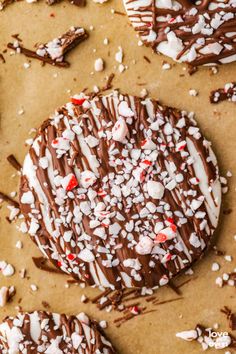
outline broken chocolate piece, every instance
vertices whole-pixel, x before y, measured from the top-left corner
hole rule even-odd
[[[227,101],[236,103],[236,82],[231,82],[233,83],[228,83],[223,87],[225,88],[220,88],[216,90],[211,91],[210,98],[210,102],[214,104],[216,104],[222,101],[229,100]]]
[[[7,47],[16,51],[16,53],[21,53],[28,57],[34,58],[40,60],[44,63],[46,63],[60,67],[69,67],[70,63],[65,60],[65,55],[77,45],[88,37],[88,35],[84,28],[77,27],[71,27],[70,30],[61,36],[45,44],[38,45],[36,51],[33,51],[26,48],[17,41],[14,43],[8,43]]]

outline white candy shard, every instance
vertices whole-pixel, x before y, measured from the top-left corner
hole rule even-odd
[[[144,236],[143,236],[139,242],[135,247],[137,253],[141,255],[144,255],[151,254],[152,249],[154,244],[152,239],[150,237]]]
[[[151,181],[151,180],[147,182],[147,191],[150,197],[154,199],[161,199],[163,197],[165,188],[164,187],[161,183],[156,181]]]
[[[198,334],[196,330],[187,330],[189,331],[184,331],[176,333],[176,337],[183,339],[187,341],[191,341],[196,339],[198,338]]]
[[[115,124],[112,130],[112,136],[113,140],[124,143],[124,141],[128,133],[128,128],[126,122],[125,123],[124,119],[119,119]]]

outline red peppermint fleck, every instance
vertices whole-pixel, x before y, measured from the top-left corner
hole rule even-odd
[[[152,162],[148,160],[143,160],[142,163],[147,165],[150,166],[152,165]]]
[[[70,180],[66,188],[67,191],[70,191],[78,185],[78,182],[75,176],[73,175],[70,179]]]
[[[169,217],[165,220],[168,220],[166,221],[172,224],[174,223],[174,219],[170,217]]]
[[[145,178],[145,173],[143,170],[140,175],[140,179],[142,183],[143,182]]]
[[[129,308],[130,312],[135,315],[138,315],[140,312],[139,308],[137,307],[139,306],[133,306]]]
[[[89,280],[90,276],[89,274],[85,274],[84,276],[87,280],[88,278]]]
[[[71,254],[68,254],[67,256],[68,260],[72,260],[71,261],[75,259],[75,255]]]
[[[99,189],[98,194],[100,196],[104,198],[106,196],[106,192],[103,190]]]
[[[175,18],[171,18],[169,21],[169,23],[173,23],[175,20]]]
[[[105,223],[101,223],[101,224],[103,227],[108,228],[109,225]]]
[[[53,145],[58,144],[58,139],[54,139],[52,142],[52,144],[55,144]]]
[[[60,268],[62,265],[63,264],[59,261],[58,260],[57,264]]]
[[[146,139],[142,141],[141,142],[141,146],[144,146],[146,144],[147,140]]]
[[[170,227],[175,234],[177,230],[177,226],[173,224],[171,224]]]
[[[186,145],[186,143],[182,144],[182,145],[178,147],[178,151],[181,151],[185,149]]]
[[[81,99],[73,98],[72,96],[71,101],[72,103],[77,105],[81,105],[85,102],[85,98],[79,98]]]
[[[165,256],[165,262],[167,262],[171,260],[172,259],[172,255],[169,253],[168,252]]]
[[[148,22],[147,25],[147,27],[152,27],[152,23],[150,22]]]
[[[165,234],[161,233],[160,233],[156,235],[155,240],[156,243],[163,243],[167,240],[167,236]]]

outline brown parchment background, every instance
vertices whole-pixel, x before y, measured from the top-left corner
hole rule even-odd
[[[201,353],[201,346],[197,343],[188,343],[175,338],[175,332],[194,328],[197,322],[211,327],[216,322],[221,324],[219,331],[229,331],[226,319],[219,311],[225,304],[236,311],[235,288],[227,287],[220,289],[215,284],[215,277],[226,271],[232,271],[236,266],[236,243],[232,237],[236,232],[235,210],[236,198],[235,186],[236,162],[235,158],[236,146],[236,106],[228,102],[213,106],[209,102],[209,93],[211,89],[220,87],[236,78],[236,63],[220,67],[219,74],[211,76],[209,68],[202,68],[190,78],[183,65],[175,64],[171,70],[165,71],[161,69],[164,58],[153,54],[150,48],[138,47],[138,39],[126,16],[111,13],[112,8],[124,12],[122,1],[112,0],[101,6],[89,0],[86,8],[78,8],[66,2],[50,7],[42,1],[35,4],[28,4],[24,2],[15,3],[0,13],[0,52],[4,49],[12,34],[19,33],[25,45],[30,48],[37,42],[45,42],[63,33],[72,25],[84,26],[88,30],[92,24],[95,30],[90,32],[90,38],[70,53],[68,58],[72,66],[68,69],[61,69],[47,65],[43,68],[39,62],[33,59],[30,70],[23,69],[23,63],[29,61],[22,55],[10,56],[10,50],[5,56],[7,64],[0,64],[0,111],[1,115],[0,128],[0,190],[9,193],[18,189],[18,177],[11,177],[16,171],[6,162],[6,157],[12,152],[22,164],[27,148],[23,142],[30,137],[29,130],[40,125],[56,108],[66,102],[71,94],[78,93],[87,86],[91,91],[94,85],[103,86],[107,75],[115,72],[114,88],[119,88],[122,92],[138,95],[144,86],[153,98],[160,99],[163,103],[196,112],[196,118],[206,137],[211,140],[223,175],[229,170],[235,175],[230,179],[230,191],[224,198],[223,209],[232,208],[232,214],[222,215],[216,236],[218,248],[235,257],[231,263],[210,252],[197,264],[193,267],[196,279],[191,281],[182,288],[184,300],[166,304],[156,307],[156,312],[143,316],[139,316],[124,324],[118,330],[112,322],[119,314],[98,311],[95,305],[81,304],[80,295],[95,296],[99,290],[89,288],[83,289],[73,284],[68,290],[64,288],[68,276],[51,274],[36,269],[30,257],[42,255],[27,235],[20,234],[16,229],[15,224],[9,225],[5,219],[8,212],[5,205],[1,208],[0,218],[0,260],[5,260],[14,265],[16,269],[15,275],[8,279],[0,275],[0,285],[16,285],[17,294],[12,303],[0,310],[0,320],[8,314],[16,314],[15,308],[21,299],[20,304],[24,310],[42,309],[42,301],[47,301],[51,306],[52,311],[73,314],[83,311],[100,320],[106,318],[109,322],[108,334],[120,354],[180,354]],[[120,75],[117,69],[114,57],[120,44],[124,51],[124,64],[130,68]],[[106,68],[104,72],[92,75],[94,60],[99,57],[105,58]],[[162,287],[157,294],[158,299],[162,301],[176,297],[172,290]],[[215,273],[210,270],[213,261],[219,262],[222,266],[219,272]],[[26,268],[29,279],[20,279],[18,273],[21,268]],[[199,97],[190,97],[188,92],[191,87],[199,91]],[[23,250],[16,249],[15,245],[18,240],[23,240]],[[36,292],[30,291],[30,284],[36,284],[40,289]],[[102,40],[109,37],[110,45],[105,47]],[[183,282],[189,276],[183,275],[175,283]],[[25,111],[24,115],[19,116],[17,112],[23,107]],[[144,55],[152,61],[150,65],[143,59]],[[51,12],[55,14],[54,18],[50,16]],[[211,349],[211,353],[217,352]]]

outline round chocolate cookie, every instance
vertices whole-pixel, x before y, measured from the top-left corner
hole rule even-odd
[[[152,47],[155,52],[163,54],[177,61],[189,63],[193,66],[212,64],[228,63],[236,60],[236,0],[214,0],[216,1],[204,0],[195,1],[191,0],[123,0],[128,15],[136,31],[140,34],[141,38],[145,44]]]
[[[92,354],[109,354],[116,353],[110,342],[105,338],[103,333],[99,326],[96,322],[91,320],[83,313],[76,316],[69,316],[41,311],[36,311],[31,313],[21,313],[14,317],[7,317],[0,326],[0,352],[3,354],[34,354],[38,353],[53,354],[73,354],[77,353]]]
[[[166,284],[174,276],[198,259],[206,248],[217,225],[221,201],[221,188],[216,160],[209,143],[202,136],[191,114],[163,106],[156,101],[124,95],[115,92],[107,96],[88,97],[81,95],[76,96],[42,125],[25,159],[20,188],[20,205],[28,226],[29,233],[44,255],[63,271],[84,282],[113,288],[128,287],[153,287]]]

